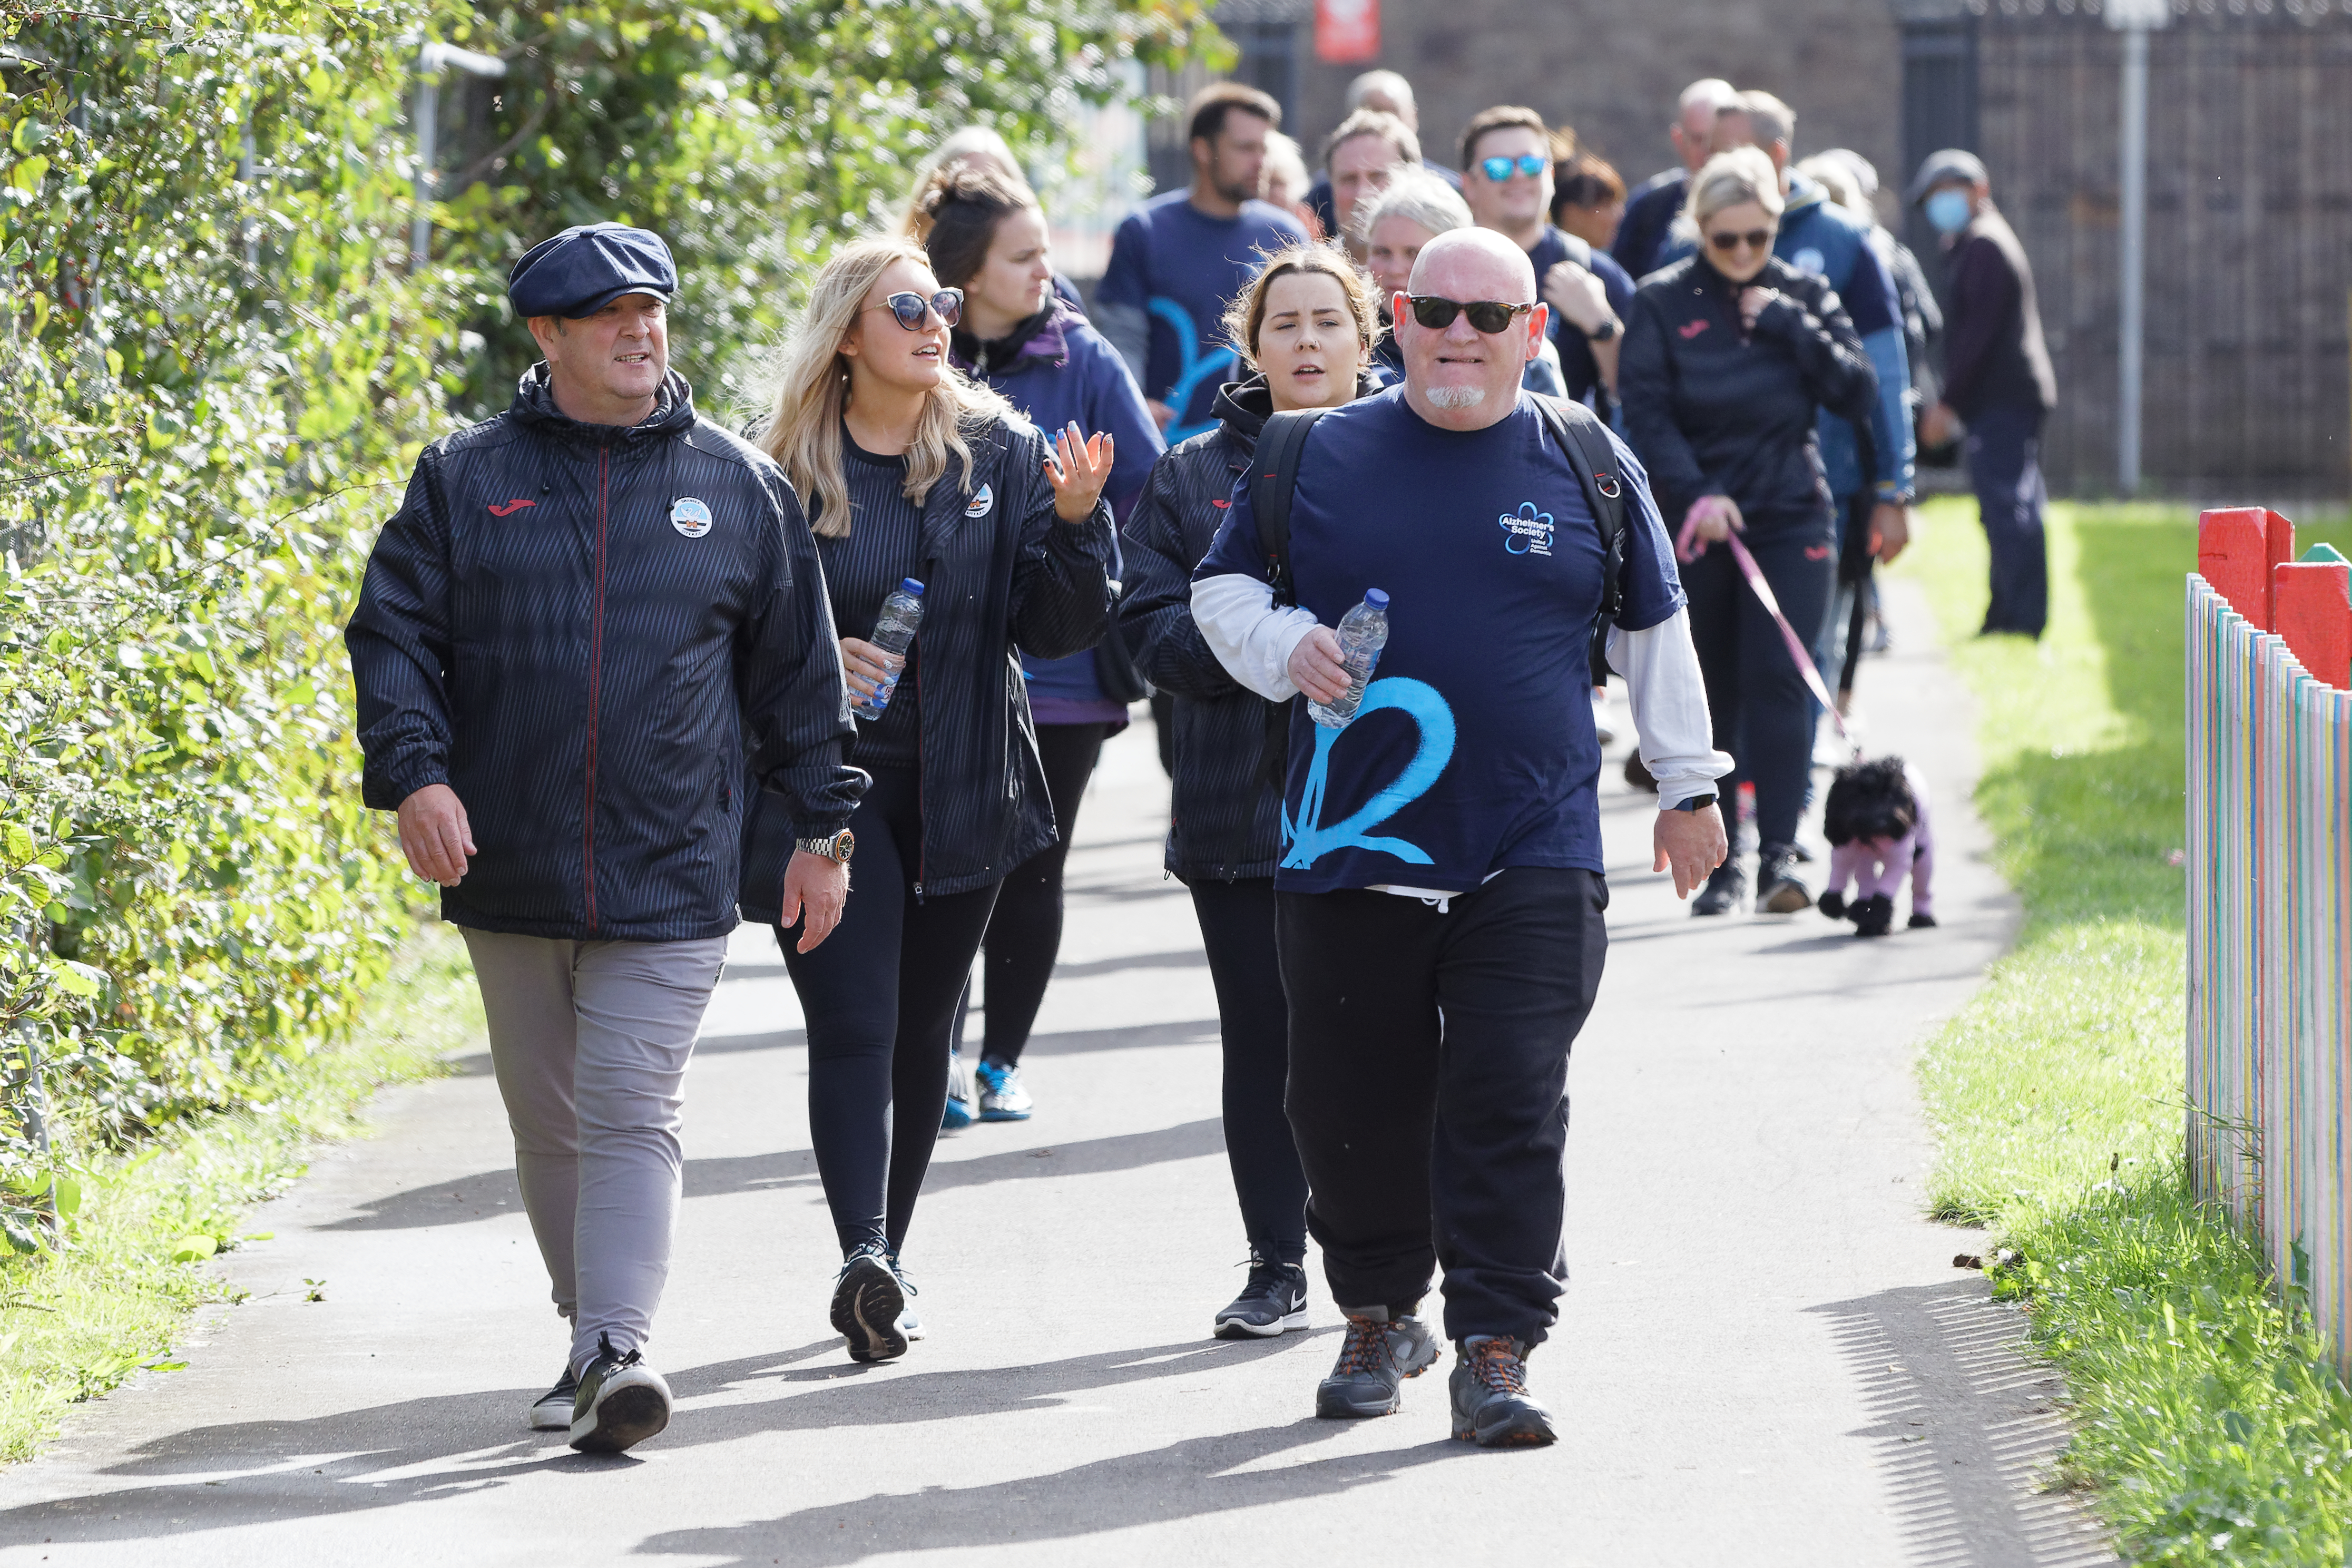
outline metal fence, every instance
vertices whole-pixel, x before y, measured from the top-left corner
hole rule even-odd
[[[2241,542],[2235,572],[2205,551],[2187,590],[2188,1150],[2192,1182],[2259,1236],[2280,1282],[2304,1289],[2315,1327],[2333,1341],[2340,1367],[2352,1368],[2352,695],[2309,675],[2295,636],[2273,633],[2272,586],[2308,565],[2272,565],[2291,551],[2272,544],[2257,574]],[[2341,566],[2326,566],[2329,602],[2345,582]]]

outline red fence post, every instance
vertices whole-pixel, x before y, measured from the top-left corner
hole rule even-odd
[[[2274,629],[2271,599],[2273,568],[2293,559],[2294,525],[2289,520],[2263,507],[2207,510],[2200,517],[2199,572],[2240,615],[2260,630]]]
[[[2276,632],[2312,678],[2337,689],[2352,689],[2352,564],[2326,544],[2315,545],[2302,561],[2279,563],[2273,570],[2273,605]]]

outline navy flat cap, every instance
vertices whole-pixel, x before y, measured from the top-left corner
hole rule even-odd
[[[576,320],[594,313],[614,300],[630,293],[647,293],[667,300],[677,291],[677,269],[669,249],[660,237],[645,229],[610,222],[571,227],[530,248],[509,272],[509,295],[517,314],[521,317],[557,316]]]

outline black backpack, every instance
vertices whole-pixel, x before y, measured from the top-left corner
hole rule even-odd
[[[1621,608],[1624,543],[1628,527],[1623,486],[1616,471],[1615,450],[1600,418],[1583,405],[1548,396],[1535,398],[1569,458],[1596,520],[1604,549],[1604,579],[1601,604],[1592,636],[1601,648]],[[1288,555],[1290,508],[1307,433],[1328,407],[1278,412],[1267,418],[1255,445],[1250,484],[1250,499],[1275,605],[1286,607],[1297,604]],[[1269,703],[1265,753],[1267,775],[1280,787],[1286,761],[1288,703]]]

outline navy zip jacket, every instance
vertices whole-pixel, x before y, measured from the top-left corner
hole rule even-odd
[[[1035,427],[1016,417],[994,419],[965,430],[974,460],[969,489],[955,458],[922,503],[916,577],[926,584],[923,614],[904,678],[917,683],[922,841],[912,889],[918,897],[954,895],[998,881],[1055,839],[1056,829],[1038,754],[1020,662],[1022,652],[1058,658],[1095,646],[1108,623],[1114,538],[1108,503],[1098,500],[1093,516],[1076,526],[1060,522],[1045,469],[1047,444]],[[795,830],[787,812],[760,801],[746,836],[740,900],[745,919],[776,924]],[[834,603],[878,603],[898,578],[885,583],[827,582]]]
[[[460,886],[442,891],[443,918],[476,929],[570,940],[680,941],[721,936],[733,929],[744,767],[804,837],[837,832],[854,810],[866,777],[843,761],[852,727],[834,629],[812,539],[798,501],[774,463],[695,413],[688,383],[671,373],[653,416],[630,427],[578,424],[557,410],[541,364],[524,375],[509,413],[430,445],[419,458],[401,509],[377,539],[346,638],[356,686],[365,805],[389,810],[427,784],[449,784],[465,806],[478,850]]]
[[[1632,446],[1646,469],[1669,534],[1678,532],[1689,506],[1704,495],[1725,494],[1738,503],[1749,541],[1832,527],[1832,499],[1815,435],[1817,407],[1848,420],[1867,420],[1877,391],[1873,366],[1835,291],[1822,279],[1773,257],[1749,283],[1780,294],[1760,312],[1751,333],[1742,328],[1737,300],[1745,285],[1733,283],[1696,254],[1654,273],[1637,290],[1620,362],[1620,391]]]
[[[1165,868],[1185,881],[1273,878],[1282,851],[1281,792],[1268,782],[1263,760],[1268,703],[1234,680],[1206,645],[1191,613],[1192,577],[1223,524],[1236,481],[1245,473],[1272,405],[1264,377],[1223,385],[1213,406],[1219,427],[1180,442],[1156,463],[1126,530],[1128,574],[1119,626],[1146,679],[1173,698],[1173,768]],[[1358,383],[1359,397],[1379,391],[1382,381],[1368,370]]]

